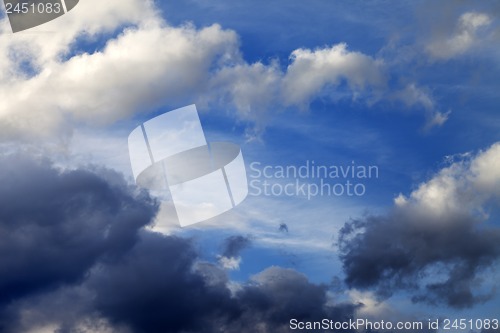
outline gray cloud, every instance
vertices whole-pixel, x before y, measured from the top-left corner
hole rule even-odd
[[[188,241],[178,238],[155,235],[148,233],[132,252],[131,256],[115,265],[111,265],[91,279],[90,285],[97,293],[95,308],[113,323],[127,325],[135,332],[243,332],[289,332],[288,325],[290,318],[301,320],[321,320],[322,318],[345,319],[352,317],[357,306],[351,304],[339,305],[331,305],[327,296],[327,287],[309,282],[305,276],[295,271],[276,267],[269,268],[255,276],[232,294],[219,268],[209,265],[198,266],[198,270],[193,271],[192,267],[197,259],[196,254]],[[214,271],[218,271],[217,278],[208,283],[204,277],[207,270],[209,275],[214,276]]]
[[[413,302],[444,303],[451,307],[460,308],[470,307],[477,303],[487,301],[492,295],[493,290],[487,291],[481,283],[482,274],[485,270],[494,268],[500,257],[500,228],[494,224],[485,224],[489,217],[485,212],[492,206],[498,205],[500,174],[498,167],[500,152],[500,144],[496,143],[486,150],[475,155],[465,154],[462,160],[454,162],[440,171],[429,180],[421,184],[407,197],[400,194],[395,200],[395,206],[388,214],[379,216],[371,215],[346,223],[340,232],[338,242],[341,258],[346,275],[346,282],[350,287],[363,288],[377,288],[379,296],[387,296],[397,290],[406,290],[413,294]]]
[[[346,319],[352,317],[357,306],[352,304],[332,304],[326,286],[312,283],[303,275],[293,270],[271,267],[238,286],[228,279],[226,272],[215,264],[202,263],[191,240],[154,233],[142,228],[152,220],[157,210],[156,204],[146,194],[128,186],[118,174],[108,170],[93,168],[60,171],[49,162],[24,155],[11,155],[0,157],[0,310],[0,331],[5,332],[53,332],[62,333],[111,332],[117,333],[194,332],[288,332],[288,322],[292,317],[299,320]],[[237,255],[250,241],[241,235],[226,239],[224,254]]]
[[[310,283],[306,276],[293,270],[276,267],[268,268],[234,290],[229,287],[227,276],[223,270],[215,265],[207,263],[197,264],[198,256],[190,240],[142,231],[139,240],[127,254],[94,267],[86,279],[69,287],[62,287],[57,291],[30,297],[10,307],[11,319],[15,318],[18,324],[10,326],[8,332],[20,332],[22,328],[32,328],[44,322],[58,322],[57,333],[106,332],[162,333],[171,332],[201,332],[205,333],[220,332],[237,333],[271,332],[276,333],[289,332],[288,324],[291,317],[303,321],[324,319],[347,320],[353,317],[356,309],[361,306],[349,303],[333,304],[327,294],[328,286]],[[31,315],[30,326],[19,314],[28,309]]]
[[[121,256],[133,246],[137,238],[137,231],[152,220],[157,210],[156,205],[145,193],[135,192],[114,172],[103,170],[75,170],[61,171],[52,166],[48,161],[38,160],[22,155],[9,155],[0,157],[0,253],[0,325],[10,322],[5,310],[11,303],[28,296],[56,289],[63,285],[77,283],[82,280],[95,264]]]
[[[363,219],[350,221],[342,228],[339,238],[340,255],[346,275],[346,282],[350,287],[361,288],[377,288],[379,296],[388,296],[396,290],[405,289],[413,293],[415,302],[423,301],[435,304],[445,303],[452,307],[463,308],[488,299],[489,295],[479,294],[474,291],[481,271],[493,265],[500,257],[500,228],[477,229],[477,220],[462,216],[453,216],[447,220],[423,221],[418,218],[399,212],[395,212],[386,216],[369,216]],[[438,277],[434,280],[425,280],[427,275]]]
[[[225,239],[224,246],[222,253],[223,256],[228,257],[235,257],[239,256],[240,252],[244,249],[251,245],[251,240],[247,237],[239,235],[235,236],[231,236]]]
[[[238,316],[238,308],[235,300],[231,299],[229,290],[222,284],[207,285],[202,275],[192,270],[197,256],[188,240],[172,237],[165,237],[147,232],[143,234],[142,239],[128,256],[107,266],[95,274],[89,281],[89,288],[97,295],[94,304],[96,310],[103,316],[110,319],[112,323],[124,324],[130,327],[133,332],[215,332],[213,318]]]
[[[5,303],[17,297],[61,283],[70,283],[82,278],[86,272],[99,258],[120,255],[135,243],[137,230],[150,221],[156,211],[156,205],[144,194],[134,194],[123,182],[116,179],[110,181],[90,170],[59,171],[45,161],[38,161],[19,155],[0,158],[1,171],[0,176],[0,246],[0,302]]]
[[[417,8],[419,23],[418,31],[422,32],[418,38],[422,39],[423,49],[432,60],[439,60],[444,61],[464,55],[468,53],[485,54],[487,49],[498,40],[497,35],[499,30],[497,25],[492,23],[499,17],[500,11],[500,6],[497,2],[489,1],[480,2],[467,0],[448,2],[425,1]]]

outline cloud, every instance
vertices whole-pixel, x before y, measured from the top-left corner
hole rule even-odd
[[[269,110],[283,110],[289,108],[308,109],[311,102],[320,98],[336,102],[342,99],[358,100],[369,105],[385,100],[402,102],[407,109],[423,109],[426,119],[425,130],[442,125],[448,120],[450,112],[440,112],[433,97],[429,92],[413,83],[402,88],[389,86],[390,70],[383,59],[375,58],[359,52],[349,50],[347,44],[341,43],[335,45],[314,49],[296,49],[290,54],[288,66],[284,69],[275,59],[268,66],[260,62],[252,64],[241,61],[234,66],[223,67],[210,78],[210,89],[214,94],[201,101],[205,105],[218,101],[235,110],[239,118],[255,122],[257,132],[261,131],[269,120]]]
[[[352,289],[347,292],[350,299],[353,303],[361,305],[356,312],[356,318],[366,319],[370,321],[376,321],[381,319],[379,318],[389,319],[393,323],[398,322],[423,323],[423,329],[418,331],[427,332],[436,332],[436,330],[430,329],[427,324],[425,319],[421,318],[415,314],[401,312],[401,306],[396,306],[384,301],[381,301],[377,295],[372,292],[368,291],[363,292],[355,289]],[[391,332],[400,332],[409,331],[406,329],[401,329],[393,328]]]
[[[90,0],[70,14],[52,22],[45,28],[63,32],[55,38],[55,42],[47,43],[46,34],[9,34],[5,31],[0,37],[0,45],[4,45],[1,63],[10,68],[0,80],[1,91],[0,118],[4,137],[20,135],[48,135],[73,121],[101,125],[127,118],[138,112],[146,112],[165,103],[182,103],[186,97],[193,99],[189,92],[200,91],[206,84],[209,68],[224,57],[230,59],[237,50],[237,37],[233,32],[222,30],[217,24],[197,31],[192,25],[175,28],[167,26],[152,8],[150,2],[128,0],[114,5],[119,8],[116,13],[108,3],[102,10],[100,3]],[[83,52],[72,54],[76,40],[82,35],[90,39],[109,30],[119,29],[123,25],[128,25],[115,37],[109,36],[105,47],[92,53]],[[100,26],[88,12],[94,13],[93,7],[100,8],[95,14],[102,19]],[[25,73],[26,62],[33,68],[33,73]],[[17,50],[20,55],[11,56]]]
[[[216,24],[200,29],[188,24],[176,27],[167,24],[152,1],[125,0],[117,2],[109,1],[104,5],[96,0],[87,0],[62,17],[24,33],[11,34],[6,17],[0,23],[0,118],[1,138],[30,140],[37,137],[70,136],[73,126],[84,123],[96,126],[107,125],[145,113],[165,105],[177,106],[194,102],[204,107],[232,111],[236,117],[252,124],[257,132],[262,131],[273,111],[291,108],[307,108],[314,99],[326,97],[334,101],[344,97],[373,103],[388,96],[388,77],[383,60],[349,49],[345,43],[314,49],[299,48],[291,52],[288,65],[284,69],[278,61],[247,63],[241,53],[238,36],[235,31],[224,29]],[[82,49],[82,42],[91,43],[98,39],[105,39],[104,46],[92,51]],[[445,121],[445,116],[427,123],[438,125]]]
[[[303,48],[294,50],[290,55],[288,64],[285,68],[275,59],[267,65],[261,62],[250,64],[242,59],[231,66],[225,66],[214,72],[209,82],[211,94],[201,99],[202,104],[219,103],[236,112],[237,117],[251,122],[255,124],[254,132],[258,135],[266,126],[273,111],[285,110],[289,108],[307,110],[311,102],[318,98],[325,98],[333,101],[337,101],[342,98],[377,101],[387,89],[387,82],[383,61],[375,59],[362,53],[349,50],[345,42],[312,50]]]
[[[443,169],[428,181],[422,184],[407,197],[402,195],[396,198],[393,210],[386,215],[376,216],[369,215],[346,223],[339,235],[339,243],[340,255],[346,275],[346,283],[351,287],[363,289],[375,289],[380,297],[389,296],[397,290],[406,290],[413,295],[412,301],[446,305],[457,308],[471,307],[476,303],[487,301],[492,295],[493,291],[481,285],[481,277],[483,272],[494,269],[494,265],[500,257],[500,228],[495,225],[483,225],[488,218],[486,211],[487,205],[498,206],[500,197],[498,191],[500,183],[500,174],[495,166],[500,158],[500,143],[496,143],[486,150],[476,155],[454,163]]]
[[[222,255],[226,257],[235,257],[239,255],[243,249],[247,248],[251,244],[251,240],[249,238],[239,235],[237,236],[231,236],[227,238],[226,239],[224,243],[224,248],[222,252]]]
[[[228,278],[220,268],[209,263],[197,264],[198,257],[190,240],[143,231],[136,245],[126,255],[96,266],[82,283],[75,286],[62,288],[54,292],[31,297],[10,307],[20,318],[18,322],[12,321],[7,332],[25,332],[34,327],[51,327],[50,332],[90,332],[101,331],[135,333],[148,332],[220,332],[222,328],[226,332],[287,332],[290,318],[301,320],[320,320],[325,317],[334,320],[348,320],[359,306],[348,303],[334,304],[328,296],[326,286],[313,284],[303,275],[293,270],[271,267],[256,275],[249,281],[232,290]]]
[[[134,333],[147,332],[220,332],[222,327],[227,332],[288,332],[288,320],[293,317],[299,320],[346,319],[351,317],[356,306],[350,303],[336,304],[328,295],[326,286],[312,283],[303,275],[295,271],[276,267],[269,268],[237,286],[219,266],[201,261],[192,240],[150,232],[144,227],[153,221],[158,205],[144,193],[126,184],[121,176],[112,171],[95,167],[62,170],[53,166],[49,161],[23,154],[0,156],[0,248],[0,326],[3,332],[55,332],[59,333],[92,332]],[[237,256],[243,248],[249,245],[249,239],[234,235],[226,240],[223,254],[229,257]]]
[[[239,235],[237,236],[231,236],[225,239],[224,243],[224,247],[220,256],[218,256],[219,263],[223,268],[233,270],[238,270],[240,266],[242,259],[240,255],[241,251],[251,245],[251,241],[249,238]]]
[[[325,316],[335,318],[345,318],[352,315],[355,305],[329,305],[325,286],[311,284],[305,276],[292,270],[272,267],[256,275],[233,294],[227,286],[227,280],[217,267],[210,265],[198,266],[198,270],[193,271],[192,267],[196,260],[196,255],[188,241],[177,238],[148,234],[127,259],[100,272],[90,283],[97,290],[96,306],[100,313],[114,323],[126,324],[134,332],[219,332],[222,328],[227,332],[288,332],[288,321],[292,318],[319,320]],[[211,276],[209,284],[205,278],[206,273]]]
[[[135,332],[158,332],[203,331],[205,326],[207,332],[211,332],[215,327],[216,322],[211,322],[212,317],[225,316],[233,316],[237,314],[237,310],[228,290],[224,285],[219,284],[208,287],[201,274],[193,273],[192,268],[196,259],[196,254],[188,241],[173,237],[165,238],[155,234],[145,233],[142,240],[127,257],[96,272],[89,283],[90,288],[97,294],[94,306],[104,317],[109,318],[111,322],[127,324]]]
[[[340,85],[344,79],[354,94],[359,93],[366,89],[373,90],[384,90],[387,80],[384,74],[383,67],[383,62],[372,58],[359,52],[347,51],[347,44],[341,43],[328,48],[318,49],[314,51],[307,49],[298,49],[292,52],[290,57],[291,61],[283,81],[283,96],[285,104],[292,104],[299,105],[307,103],[320,92],[322,92],[324,88],[329,86],[333,88]]]
[[[209,94],[205,97],[207,101],[202,101],[202,103],[213,103],[221,105],[229,105],[235,110],[240,118],[253,121],[257,121],[261,117],[267,118],[270,106],[279,106],[281,103],[279,99],[280,90],[283,74],[276,61],[267,66],[261,62],[257,62],[252,65],[241,60],[232,66],[227,66],[220,68],[212,76],[209,81]]]
[[[138,230],[151,221],[157,210],[155,202],[142,192],[138,192],[127,185],[123,179],[112,171],[85,169],[61,171],[55,168],[49,162],[20,154],[0,157],[0,183],[0,266],[0,326],[10,326],[9,305],[28,296],[51,291],[67,284],[79,283],[97,263],[121,256],[133,247],[138,237]]]
[[[393,94],[394,98],[404,103],[408,107],[420,107],[425,111],[426,119],[426,123],[423,130],[428,130],[434,127],[443,125],[448,119],[451,111],[444,113],[437,111],[436,103],[430,92],[418,86],[414,83],[412,83],[407,85],[402,89]]]
[[[256,328],[266,332],[289,332],[288,323],[291,318],[295,318],[300,321],[319,321],[326,318],[336,321],[346,320],[352,317],[358,306],[350,303],[344,303],[334,304],[328,300],[326,286],[311,284],[304,275],[293,270],[276,267],[270,267],[252,278],[249,284],[237,294],[241,305],[250,310],[243,313],[242,321],[234,327],[243,332],[255,332]],[[255,325],[248,327],[250,323],[259,323]]]
[[[430,216],[441,217],[456,213],[473,215],[484,212],[483,205],[493,199],[499,199],[500,174],[498,170],[500,155],[500,143],[495,143],[486,150],[481,152],[475,156],[464,154],[463,159],[455,162],[440,171],[430,180],[422,184],[407,197],[399,196],[396,201],[396,206],[403,209],[410,209]]]
[[[492,19],[487,13],[473,12],[466,12],[459,17],[453,32],[447,36],[442,34],[427,44],[425,50],[430,56],[436,59],[445,60],[459,56],[474,48],[481,40],[484,36],[482,29],[488,27],[492,23]]]

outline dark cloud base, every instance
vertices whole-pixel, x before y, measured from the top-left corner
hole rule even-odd
[[[500,229],[495,227],[480,227],[476,218],[466,214],[449,215],[438,219],[423,218],[412,212],[401,210],[396,210],[385,216],[368,216],[363,219],[349,221],[341,230],[338,241],[340,255],[346,275],[345,281],[348,286],[363,289],[377,289],[379,297],[388,297],[394,292],[402,290],[411,293],[413,302],[424,302],[436,305],[445,305],[455,308],[467,308],[490,299],[494,291],[481,290],[481,275],[485,270],[492,269],[500,257]]]
[[[327,296],[327,286],[310,283],[306,277],[296,271],[272,267],[260,273],[247,283],[231,289],[225,271],[210,263],[200,264],[198,254],[189,240],[157,234],[142,228],[152,221],[157,211],[157,204],[146,194],[128,186],[120,176],[108,170],[99,169],[59,170],[48,162],[21,155],[0,157],[0,281],[0,333],[35,331],[50,325],[56,333],[110,332],[130,333],[209,332],[289,332],[288,323],[291,318],[302,320],[319,320],[326,318],[341,320],[351,319],[358,304],[331,304]],[[247,238],[234,236],[224,243],[224,254],[234,256],[250,243]]]

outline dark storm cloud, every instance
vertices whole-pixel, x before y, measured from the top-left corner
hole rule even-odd
[[[222,284],[207,285],[202,274],[193,271],[193,266],[197,257],[190,243],[186,240],[173,237],[165,237],[155,234],[144,232],[142,240],[129,255],[113,264],[108,265],[92,278],[89,284],[96,294],[95,307],[101,314],[115,323],[126,324],[130,326],[134,332],[176,332],[185,331],[206,332],[210,332],[211,320],[214,318],[237,315],[237,304],[231,299],[229,290]]]
[[[3,329],[10,320],[5,311],[11,302],[65,285],[80,282],[96,262],[110,260],[121,255],[133,246],[137,238],[137,231],[151,220],[157,209],[155,204],[146,194],[133,192],[118,175],[110,171],[84,170],[61,171],[55,168],[48,162],[21,155],[0,156],[0,325]]]
[[[115,324],[127,325],[134,332],[201,332],[205,333],[216,332],[252,333],[257,331],[264,332],[289,332],[288,323],[291,318],[302,320],[319,320],[323,318],[344,319],[352,317],[356,306],[351,304],[341,305],[328,305],[327,287],[310,283],[305,276],[295,271],[274,267],[268,269],[254,277],[250,282],[241,286],[236,292],[232,293],[226,284],[225,273],[215,265],[205,264],[193,269],[197,256],[188,240],[172,237],[167,237],[144,232],[142,241],[129,254],[115,264],[108,265],[90,280],[89,284],[96,294],[95,309]]]
[[[344,304],[328,305],[327,286],[313,284],[303,275],[293,270],[276,267],[270,267],[253,278],[254,283],[247,286],[238,293],[238,298],[243,308],[250,309],[245,315],[248,322],[252,323],[257,322],[266,323],[269,328],[269,332],[290,332],[282,323],[287,323],[292,317],[302,321],[319,321],[325,317],[337,321],[343,321],[353,317],[354,311],[360,305]],[[246,328],[238,327],[245,332],[255,332],[255,327]]]
[[[0,331],[10,333],[40,331],[49,324],[56,333],[78,333],[102,331],[136,333],[201,332],[252,333],[256,331],[277,333],[289,331],[288,324],[291,317],[299,320],[346,319],[353,317],[356,304],[333,305],[327,295],[327,286],[313,284],[303,275],[295,271],[273,267],[262,272],[246,283],[237,286],[228,279],[226,272],[215,264],[201,262],[191,240],[157,234],[142,228],[151,221],[158,207],[147,195],[127,186],[120,176],[108,170],[88,169],[61,171],[48,162],[19,155],[0,158],[0,270]],[[251,242],[245,237],[236,236],[226,239],[224,255],[235,256]]]
[[[488,300],[491,295],[487,292],[479,293],[481,271],[493,266],[500,256],[500,229],[493,227],[478,227],[478,221],[472,216],[460,214],[425,219],[401,209],[397,210],[386,216],[371,216],[346,223],[339,234],[339,243],[340,255],[346,275],[345,281],[348,286],[362,289],[376,288],[380,296],[388,296],[396,290],[403,289],[412,293],[414,302],[424,301],[433,304],[444,303],[451,307],[460,308],[471,307],[476,303]]]
[[[230,258],[237,257],[243,249],[247,248],[251,244],[251,240],[249,238],[239,235],[235,236],[231,236],[225,239],[223,247],[222,255],[225,257]]]

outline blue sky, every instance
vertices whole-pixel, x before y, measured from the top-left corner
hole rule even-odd
[[[92,164],[119,172],[131,186],[133,181],[127,146],[127,136],[136,126],[162,113],[195,103],[208,141],[232,141],[241,147],[249,177],[252,163],[259,162],[261,166],[300,166],[308,161],[327,166],[374,165],[379,169],[379,177],[362,181],[367,193],[361,196],[318,196],[308,200],[302,196],[250,196],[232,211],[182,230],[173,216],[172,202],[163,203],[147,229],[188,240],[197,252],[196,264],[208,263],[227,276],[228,290],[243,290],[275,267],[298,271],[313,285],[330,285],[332,280],[342,281],[340,289],[327,294],[337,301],[365,304],[352,315],[377,319],[455,317],[471,319],[498,316],[500,297],[496,292],[500,249],[493,244],[500,231],[500,117],[498,111],[500,80],[500,5],[490,1],[393,1],[355,2],[311,1],[146,1],[131,0],[100,3],[96,0],[83,1],[65,16],[24,33],[10,34],[7,18],[2,19],[0,63],[0,121],[3,155],[19,152],[45,156],[60,170],[78,170]],[[241,236],[249,241],[230,256],[223,254],[233,236]],[[48,332],[62,325],[55,318],[52,324],[39,324]],[[123,332],[107,316],[110,332]],[[389,261],[393,255],[409,262],[405,265]],[[393,237],[395,252],[384,252]],[[137,332],[141,324],[124,322]],[[447,234],[456,232],[457,243],[450,240]],[[465,232],[475,234],[469,245]],[[285,184],[295,179],[272,179]],[[435,254],[429,253],[427,246],[436,246]],[[24,323],[16,330],[29,332]],[[361,226],[348,226],[351,221],[359,221]],[[289,232],[278,230],[284,222]],[[375,265],[361,259],[370,258]]]

